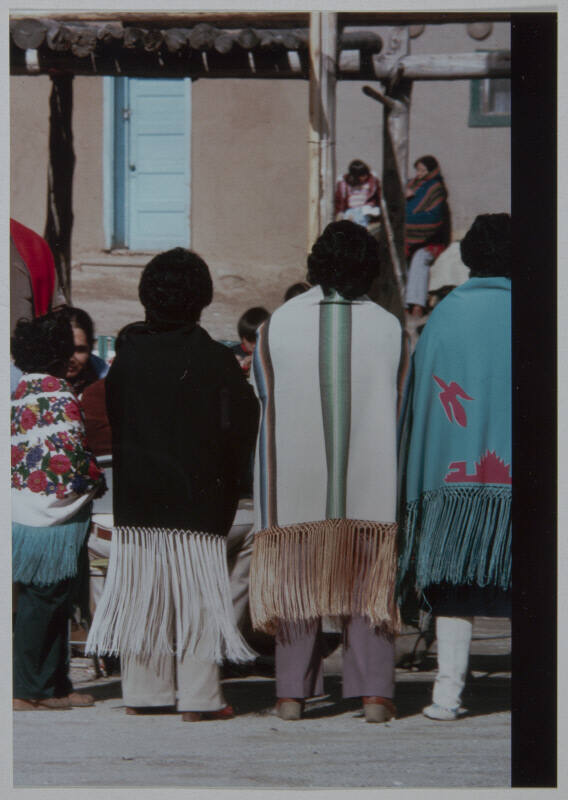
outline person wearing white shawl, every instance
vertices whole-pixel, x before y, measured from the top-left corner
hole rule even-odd
[[[92,455],[85,447],[85,430],[78,401],[64,377],[74,346],[71,325],[62,313],[51,313],[30,321],[23,319],[16,324],[12,341],[12,353],[16,366],[24,373],[13,394],[11,413],[12,553],[12,577],[18,591],[13,647],[13,710],[58,710],[94,704],[92,697],[73,691],[68,672],[68,626],[73,580],[77,576],[79,559],[89,528],[91,499],[105,491],[104,478]]]
[[[343,697],[362,696],[367,721],[385,721],[394,715],[394,636],[400,624],[394,594],[396,571],[396,419],[398,378],[402,351],[402,329],[396,317],[371,301],[365,294],[380,270],[378,245],[364,228],[346,220],[329,224],[308,256],[308,278],[315,287],[282,305],[260,329],[253,362],[253,380],[262,408],[255,467],[255,537],[250,589],[251,615],[255,628],[276,634],[276,667],[277,711],[283,719],[299,719],[304,698],[323,692],[321,618],[327,616],[341,617],[344,623]]]

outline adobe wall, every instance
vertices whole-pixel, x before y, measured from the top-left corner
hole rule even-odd
[[[259,295],[276,292],[303,277],[307,244],[308,160],[308,83],[304,81],[200,80],[192,84],[192,192],[191,215],[192,246],[210,263],[228,291],[259,283]],[[469,81],[416,82],[412,93],[410,143],[410,162],[429,152],[439,159],[449,192],[455,238],[461,237],[477,213],[510,210],[510,128],[468,128]],[[46,77],[11,77],[11,195],[13,216],[41,233],[45,226],[50,78]],[[74,228],[72,246],[74,259],[104,248],[103,213],[103,79],[81,76],[74,80],[73,130],[76,159],[74,190]],[[337,92],[337,172],[341,173],[353,157],[363,158],[380,174],[382,165],[382,106],[362,94],[362,82],[339,82]],[[444,53],[509,47],[509,25],[495,23],[493,33],[481,43],[469,38],[464,25],[429,25],[421,36],[411,41],[411,53]]]

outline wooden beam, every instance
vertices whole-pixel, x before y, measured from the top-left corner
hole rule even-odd
[[[255,28],[309,28],[309,13],[305,12],[262,13],[246,12],[242,13],[220,12],[129,12],[112,11],[104,12],[89,11],[41,14],[37,12],[25,12],[19,11],[12,14],[10,19],[14,21],[32,18],[41,19],[47,18],[57,22],[102,22],[117,21],[127,25],[162,28],[169,27],[178,27],[185,28],[200,24],[207,24],[230,29]]]
[[[164,31],[164,43],[169,53],[174,53],[180,52],[188,47],[188,30],[181,28],[169,28]]]
[[[405,190],[407,181],[410,101],[412,82],[403,78],[395,72],[391,72],[390,80],[383,92],[374,88],[365,86],[363,90],[366,95],[380,102],[383,107],[383,210],[384,218],[383,223],[389,247],[393,271],[401,296],[401,302],[406,273],[405,244],[405,213],[406,209]],[[407,58],[409,47],[408,27],[393,28],[388,37],[389,41],[389,59],[391,64],[399,64]]]
[[[449,24],[462,24],[476,22],[511,22],[512,16],[510,11],[495,12],[491,11],[469,12],[428,12],[399,12],[390,11],[386,12],[342,12],[338,14],[338,27],[355,26],[408,26],[418,24],[438,25]]]
[[[53,254],[59,282],[67,302],[71,303],[71,238],[73,222],[73,212],[72,195],[75,158],[73,147],[72,120],[72,107],[73,103],[72,84],[73,78],[69,75],[51,75],[52,87],[50,97],[49,156],[47,203],[47,218],[44,236]]]
[[[39,20],[34,18],[19,20],[10,20],[10,33],[13,40],[16,45],[23,50],[32,49],[36,49],[44,43],[47,28],[45,24]]]
[[[509,50],[497,52],[486,52],[460,53],[436,55],[409,55],[402,58],[396,63],[401,72],[401,76],[408,80],[454,80],[461,79],[510,77],[511,68],[511,58]],[[375,76],[377,80],[384,80],[389,78],[392,73],[392,68],[390,64],[385,63],[381,56],[373,57]]]
[[[337,24],[337,15],[333,13],[312,12],[310,16],[310,80],[309,103],[309,203],[308,252],[325,227],[334,217],[335,150],[336,98]]]

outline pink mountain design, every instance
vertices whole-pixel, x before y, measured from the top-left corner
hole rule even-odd
[[[462,427],[467,427],[467,418],[466,413],[458,398],[469,400],[473,400],[460,385],[453,381],[447,384],[438,376],[433,375],[434,380],[442,390],[439,394],[439,398],[441,402],[447,417],[450,422],[456,421]]]
[[[509,466],[493,452],[487,451],[475,465],[475,472],[472,474],[466,474],[467,465],[467,461],[459,461],[453,462],[449,465],[448,472],[444,480],[447,483],[458,483],[505,484],[512,485],[512,479]]]

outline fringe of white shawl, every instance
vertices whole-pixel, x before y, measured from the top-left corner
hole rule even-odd
[[[397,524],[344,519],[334,519],[282,527],[273,526],[255,534],[250,583],[250,607],[253,627],[274,634],[279,620],[293,621],[308,620],[324,616],[348,616],[356,614],[366,616],[371,624],[389,633],[397,633],[400,627],[400,617],[395,598],[395,588],[397,569]]]
[[[150,528],[119,527],[115,529],[112,540],[110,560],[104,590],[96,611],[86,645],[86,652],[102,654],[133,654],[151,661],[173,653],[193,655],[199,645],[199,658],[220,663],[226,658],[234,662],[251,661],[256,655],[247,645],[236,626],[230,590],[225,538],[208,534]]]

